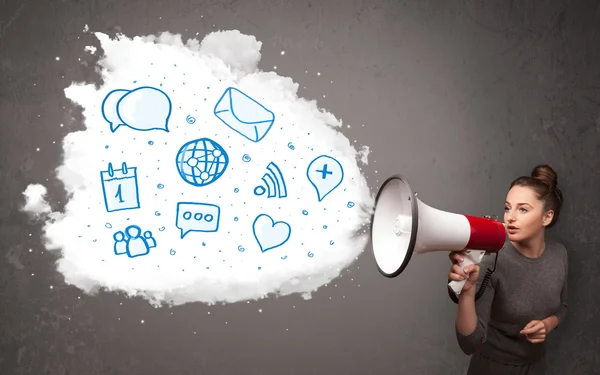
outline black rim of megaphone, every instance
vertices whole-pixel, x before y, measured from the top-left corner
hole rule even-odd
[[[395,174],[384,181],[377,194],[375,201],[375,208],[371,216],[371,225],[370,230],[371,246],[374,258],[375,256],[373,242],[372,243],[373,235],[373,225],[379,202],[380,196],[386,185],[393,180],[398,179],[402,181],[405,184],[409,194],[409,198],[411,202],[411,219],[412,217],[411,234],[409,244],[405,258],[399,269],[391,273],[384,272],[375,261],[378,271],[384,276],[390,278],[396,277],[402,273],[410,261],[413,253],[416,242],[418,226],[418,209],[416,197],[408,181],[403,175]]]

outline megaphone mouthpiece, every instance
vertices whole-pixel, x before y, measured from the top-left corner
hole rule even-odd
[[[504,245],[506,237],[506,230],[504,225],[500,222],[489,218],[463,215],[469,222],[470,232],[469,240],[466,245],[465,249],[483,250],[489,253],[500,251]]]

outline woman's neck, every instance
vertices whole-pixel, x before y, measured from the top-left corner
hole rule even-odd
[[[523,255],[529,258],[539,258],[545,250],[545,243],[544,232],[536,236],[525,241],[517,242],[512,242],[513,246]]]

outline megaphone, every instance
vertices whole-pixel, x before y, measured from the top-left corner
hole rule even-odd
[[[401,175],[394,175],[384,181],[377,195],[371,221],[371,237],[373,254],[379,271],[385,277],[392,278],[401,274],[409,263],[413,255],[439,251],[465,251],[464,261],[460,263],[462,268],[470,264],[479,264],[486,253],[497,253],[503,248],[506,238],[506,229],[502,223],[489,217],[477,217],[448,212],[430,207],[419,200],[405,177]],[[459,296],[466,281],[452,281],[447,285]]]

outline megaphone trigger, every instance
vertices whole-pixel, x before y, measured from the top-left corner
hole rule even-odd
[[[461,268],[465,267],[472,264],[479,264],[485,255],[486,251],[476,250],[468,250],[464,252],[464,260],[458,263]],[[467,280],[462,280],[460,281],[452,281],[448,284],[455,294],[458,295],[460,294]]]

